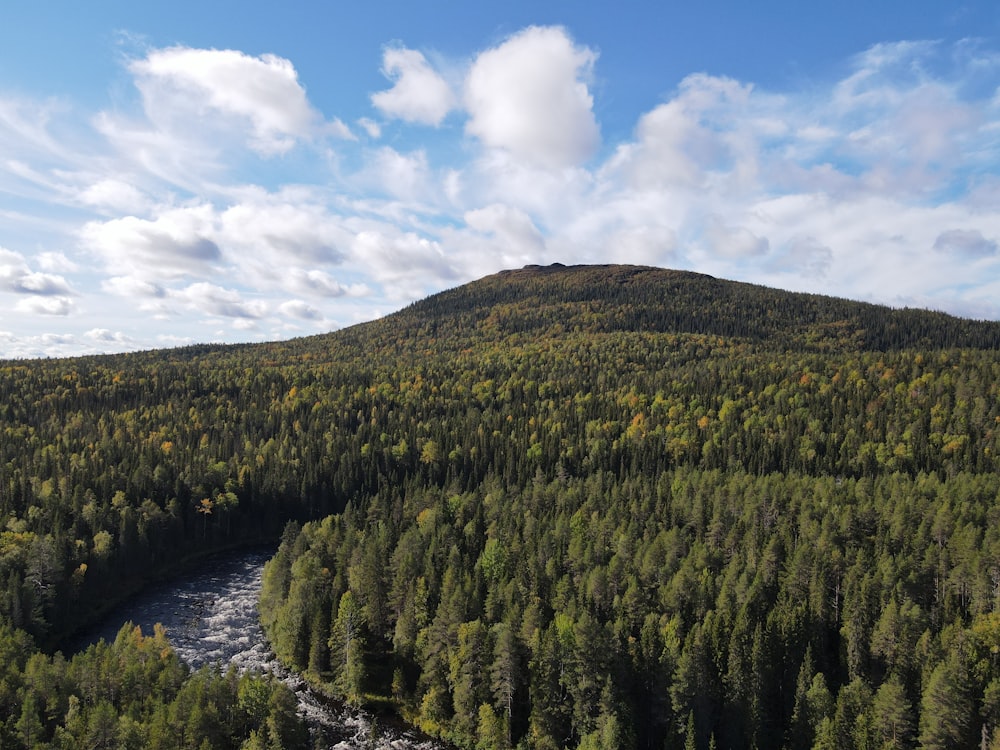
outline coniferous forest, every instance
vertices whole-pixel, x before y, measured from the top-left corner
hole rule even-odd
[[[281,536],[281,546],[265,571],[260,614],[276,654],[315,684],[347,701],[386,710],[462,748],[909,748],[1000,747],[1000,324],[783,292],[693,274],[635,267],[556,267],[508,271],[426,299],[388,318],[321,336],[273,344],[199,347],[90,358],[0,362],[0,747],[300,747],[308,744],[285,689],[265,679],[180,666],[163,635],[124,628],[116,640],[70,657],[57,652],[68,636],[125,593],[211,551]]]

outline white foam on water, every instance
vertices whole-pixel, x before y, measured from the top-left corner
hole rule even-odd
[[[300,713],[309,726],[315,746],[338,750],[373,747],[379,750],[443,750],[443,745],[418,737],[411,732],[381,725],[364,712],[330,701],[311,690],[301,677],[290,672],[279,663],[270,648],[259,623],[257,608],[264,564],[273,551],[255,550],[212,559],[210,572],[196,572],[184,579],[154,587],[122,606],[80,642],[80,649],[102,638],[111,642],[124,622],[131,621],[141,627],[144,633],[152,633],[154,623],[162,623],[179,658],[195,669],[207,664],[218,664],[224,672],[231,665],[241,672],[249,671],[275,674],[297,695]]]

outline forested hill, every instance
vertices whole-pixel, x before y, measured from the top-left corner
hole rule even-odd
[[[290,664],[351,701],[388,704],[427,730],[468,748],[629,746],[764,747],[856,746],[966,746],[1000,726],[1000,574],[1000,354],[1000,325],[783,292],[649,267],[548,267],[505,272],[426,299],[386,318],[322,336],[260,345],[206,346],[99,357],[0,363],[0,684],[0,746],[39,747],[68,731],[82,743],[95,722],[127,724],[124,705],[110,702],[71,713],[64,664],[24,646],[30,639],[49,649],[103,606],[181,560],[234,544],[286,535],[267,576],[262,613],[276,651]]]
[[[762,343],[778,349],[803,350],[855,349],[888,350],[915,347],[936,349],[954,347],[1000,349],[1000,324],[970,321],[940,313],[910,309],[901,310],[825,296],[786,292],[744,283],[725,281],[697,273],[630,266],[532,266],[500,273],[428,298],[385,320],[391,326],[444,326],[496,340],[515,334],[584,330],[590,332],[633,331],[706,334]]]

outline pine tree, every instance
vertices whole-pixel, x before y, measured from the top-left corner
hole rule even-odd
[[[899,750],[910,746],[914,727],[911,707],[901,681],[895,675],[880,686],[873,699],[872,710],[874,729],[881,743],[880,747],[884,750]]]
[[[966,684],[959,668],[945,660],[935,667],[928,681],[921,700],[921,712],[919,726],[919,744],[928,750],[945,750],[949,748],[970,746],[970,723],[973,708]]]
[[[349,703],[356,704],[360,702],[364,692],[364,686],[367,674],[365,660],[365,640],[363,632],[363,620],[361,608],[352,592],[348,590],[341,597],[338,608],[338,613],[333,625],[329,643],[331,668],[334,676],[334,687]]]

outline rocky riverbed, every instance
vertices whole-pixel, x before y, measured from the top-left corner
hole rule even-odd
[[[242,671],[257,671],[275,673],[293,689],[299,699],[299,712],[305,719],[318,746],[335,750],[354,748],[379,748],[385,750],[443,750],[444,746],[408,730],[379,722],[364,712],[353,709],[316,693],[299,677],[278,663],[267,642],[258,620],[257,605],[264,563],[273,553],[273,549],[253,549],[219,555],[205,560],[196,570],[181,578],[154,585],[122,605],[74,642],[69,650],[81,649],[102,638],[111,641],[124,623],[130,621],[140,626],[144,632],[152,632],[155,623],[163,623],[173,646],[181,659],[194,669],[206,664],[219,663],[224,671],[232,664]]]

